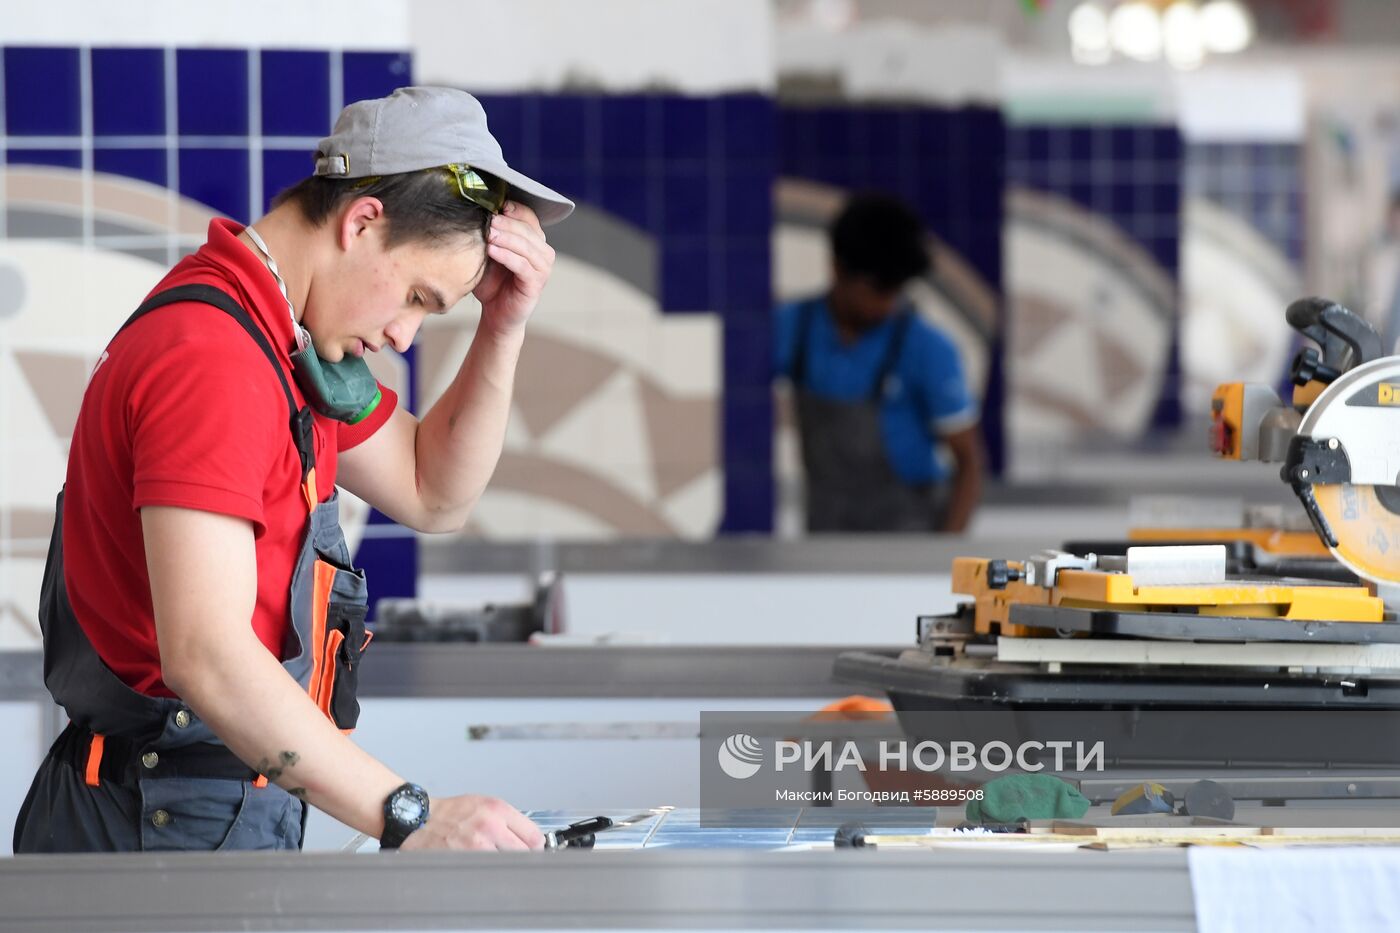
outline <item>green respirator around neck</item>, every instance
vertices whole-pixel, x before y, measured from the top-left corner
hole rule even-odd
[[[380,387],[363,358],[347,355],[341,361],[333,363],[320,359],[311,340],[307,340],[304,348],[293,350],[291,357],[294,378],[303,395],[314,410],[331,419],[353,425],[362,421],[375,411],[383,397]]]

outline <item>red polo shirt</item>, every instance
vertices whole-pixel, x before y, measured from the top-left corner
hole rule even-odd
[[[260,640],[280,659],[288,623],[291,576],[307,524],[307,505],[300,489],[300,463],[289,427],[287,401],[274,371],[254,340],[225,311],[200,303],[176,303],[147,314],[114,337],[90,379],[74,431],[68,465],[63,534],[67,589],[77,620],[106,664],[130,687],[147,695],[172,696],[161,676],[139,509],[145,506],[174,506],[236,516],[253,524],[258,572],[256,605],[251,623]],[[260,326],[277,354],[299,406],[306,404],[292,377],[288,350],[296,342],[286,302],[265,265],[236,238],[243,226],[223,219],[211,222],[206,245],[176,265],[153,291],[189,284],[210,284],[230,294]],[[315,414],[314,427],[317,487],[322,501],[330,496],[336,480],[337,454],[365,440],[384,424],[396,406],[396,394],[384,387],[382,403],[366,421],[352,427]]]

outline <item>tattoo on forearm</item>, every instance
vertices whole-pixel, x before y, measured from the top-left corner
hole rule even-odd
[[[279,761],[275,764],[265,756],[256,767],[257,772],[267,778],[270,782],[274,782],[290,768],[299,761],[299,756],[295,751],[283,751],[279,754]]]

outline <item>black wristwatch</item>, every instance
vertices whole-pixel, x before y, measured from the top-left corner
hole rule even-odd
[[[384,804],[384,830],[380,840],[380,849],[397,849],[411,833],[423,826],[429,818],[429,797],[424,789],[412,783],[405,783],[390,794]]]

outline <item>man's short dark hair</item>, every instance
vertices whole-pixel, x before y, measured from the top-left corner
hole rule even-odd
[[[834,257],[844,274],[869,278],[882,290],[897,289],[911,279],[927,272],[931,264],[925,242],[925,231],[919,218],[899,200],[884,194],[862,193],[851,197],[831,227],[829,233]]]
[[[293,202],[311,224],[320,225],[352,199],[368,196],[382,201],[387,222],[386,248],[410,242],[439,243],[463,233],[484,241],[492,216],[488,211],[462,197],[451,173],[445,167],[354,180],[337,180],[313,175],[278,194],[272,202],[274,207]]]

